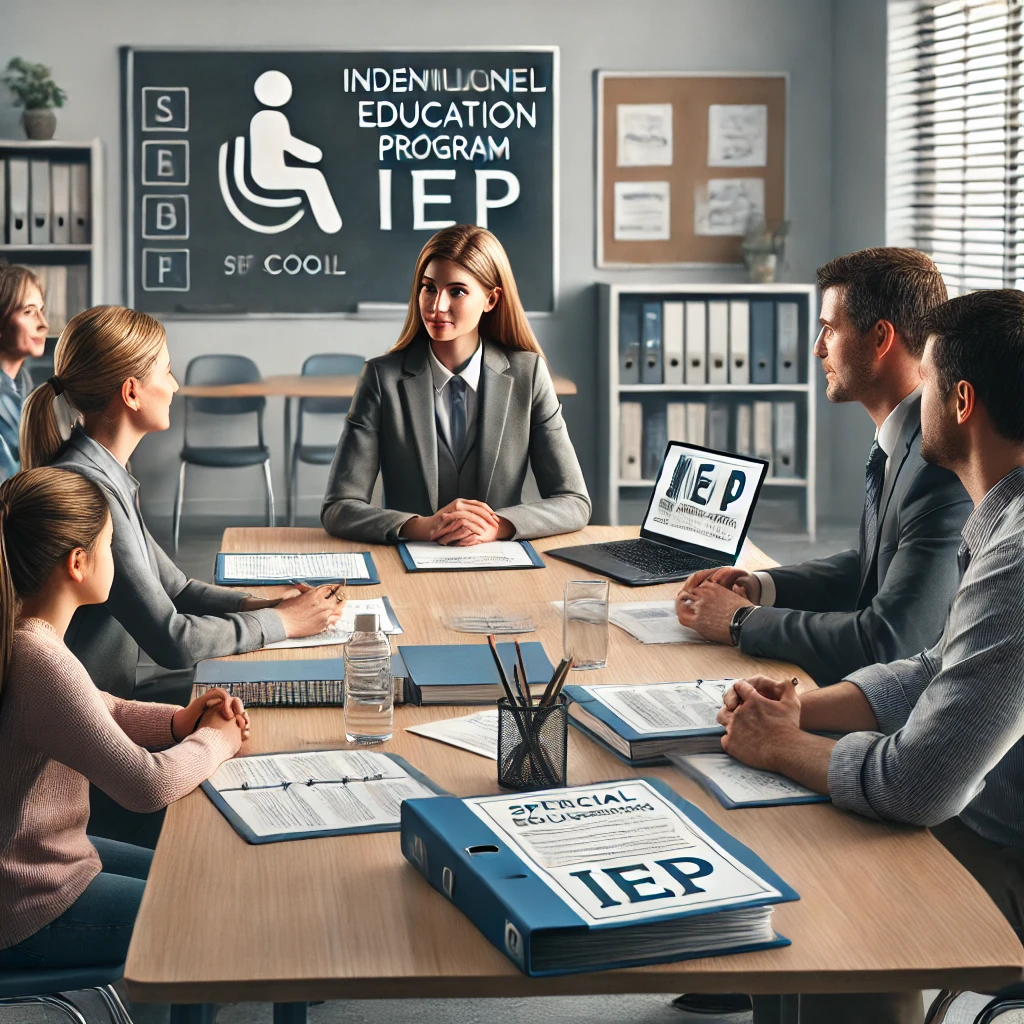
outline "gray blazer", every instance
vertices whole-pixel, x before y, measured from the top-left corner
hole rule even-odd
[[[426,338],[417,339],[404,349],[369,360],[364,367],[337,448],[320,517],[328,533],[363,542],[398,542],[401,525],[415,516],[430,516],[438,510],[438,447],[433,385]],[[509,349],[485,340],[478,413],[478,493],[460,496],[484,501],[515,526],[515,538],[528,539],[576,531],[588,524],[592,506],[545,361],[536,353]],[[542,499],[531,503],[521,503],[528,462],[532,466]],[[384,510],[368,504],[379,471],[383,475]]]
[[[76,430],[51,465],[77,472],[101,487],[109,503],[113,525],[112,548],[115,578],[106,604],[81,607],[75,614],[64,639],[68,647],[82,662],[99,689],[130,699],[134,689],[140,646],[157,664],[169,668],[188,668],[203,659],[247,652],[286,638],[281,618],[272,608],[240,613],[238,609],[244,595],[237,590],[187,579],[142,525],[146,553],[132,520],[137,511],[125,485],[132,480],[112,459],[99,457],[83,434]]]
[[[775,607],[758,609],[744,622],[740,635],[740,650],[753,656],[784,659],[802,666],[820,686],[837,682],[858,668],[910,657],[933,646],[941,635],[947,613],[960,580],[957,558],[961,528],[974,506],[954,473],[927,463],[921,457],[920,398],[910,406],[893,454],[880,500],[880,518],[874,550],[866,552],[863,515],[858,549],[769,571],[777,589]]]

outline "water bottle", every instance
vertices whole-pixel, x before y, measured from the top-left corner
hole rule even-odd
[[[377,614],[360,614],[355,617],[354,631],[344,650],[345,684],[344,706],[346,735],[348,741],[362,744],[373,744],[387,741],[392,737],[394,700],[390,643],[388,637],[379,627],[379,620]]]

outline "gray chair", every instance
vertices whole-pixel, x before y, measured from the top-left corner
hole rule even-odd
[[[333,460],[337,445],[305,444],[303,438],[304,415],[343,415],[347,413],[351,403],[351,398],[301,398],[299,402],[295,442],[292,450],[288,486],[288,525],[294,525],[298,490],[297,483],[297,465],[301,462],[313,465],[329,466]],[[304,362],[301,371],[303,376],[359,376],[365,360],[362,356],[346,354],[319,354],[308,357]]]
[[[184,496],[186,467],[190,465],[221,469],[231,469],[262,465],[264,471],[268,525],[274,526],[274,502],[270,465],[270,452],[264,442],[263,417],[266,401],[264,397],[218,398],[185,397],[184,441],[180,456],[181,463],[174,507],[173,526],[174,550],[178,550],[180,521]],[[189,442],[189,411],[217,416],[235,416],[255,414],[257,422],[257,444],[244,446],[194,445]],[[193,358],[186,368],[185,385],[218,385],[252,383],[262,379],[257,365],[247,357],[235,355],[207,355]]]
[[[113,983],[122,977],[124,964],[91,967],[50,969],[44,968],[9,969],[0,968],[0,1007],[36,1003],[55,1007],[75,1024],[87,1024],[86,1019],[80,1010],[63,992],[85,990],[96,991],[101,997],[112,1024],[133,1024],[130,1017],[113,987]]]

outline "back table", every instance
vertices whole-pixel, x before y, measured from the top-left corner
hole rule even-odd
[[[664,779],[757,853],[801,893],[800,901],[777,908],[774,927],[793,941],[787,948],[638,968],[538,979],[526,978],[402,858],[397,832],[247,846],[199,790],[169,808],[124,970],[132,1000],[175,1003],[175,1020],[207,1019],[211,1003],[250,1000],[274,1002],[277,1022],[302,1020],[309,1000],[356,998],[504,997],[534,995],[693,991],[770,993],[883,991],[942,987],[988,991],[1021,979],[1024,952],[1008,924],[977,883],[926,830],[871,822],[822,804],[729,811],[671,768],[633,770],[570,728],[569,785],[648,774]],[[395,643],[484,642],[484,637],[455,633],[445,623],[452,610],[493,606],[529,614],[553,663],[561,657],[561,614],[549,602],[560,599],[564,582],[584,575],[580,569],[547,557],[545,570],[406,574],[394,548],[371,545],[382,585],[349,589],[357,597],[388,595],[406,632]],[[793,666],[751,659],[730,648],[712,645],[642,645],[612,626],[607,670],[575,674],[572,681],[622,683],[752,674],[794,674],[808,687],[812,682]],[[409,725],[470,713],[459,707],[397,707],[394,739],[382,748],[402,755],[450,792],[462,796],[497,792],[495,762],[403,731]],[[342,709],[253,709],[253,736],[242,753],[346,746]],[[312,529],[227,529],[224,551],[368,550]],[[577,534],[536,542],[537,549],[635,536],[635,528],[589,527]],[[631,589],[612,583],[612,601],[673,598],[676,585]],[[339,656],[339,647],[245,654],[243,659]],[[748,541],[740,562],[750,568],[768,567],[771,561]]]

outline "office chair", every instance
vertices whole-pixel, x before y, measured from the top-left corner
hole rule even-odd
[[[132,1024],[132,1020],[112,984],[122,977],[124,964],[92,967],[53,969],[38,968],[20,969],[0,968],[0,1007],[35,1003],[56,1007],[75,1024],[89,1024],[80,1009],[63,994],[68,991],[93,990],[100,994],[109,1015],[111,1024]]]

